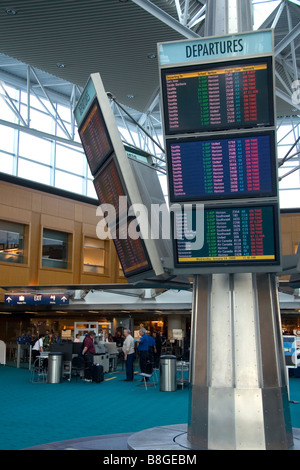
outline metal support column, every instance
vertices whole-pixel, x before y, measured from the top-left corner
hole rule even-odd
[[[224,450],[245,450],[249,449],[274,450],[286,450],[293,445],[293,440],[288,398],[283,347],[281,333],[281,323],[275,276],[270,274],[244,274],[198,275],[194,277],[194,292],[192,322],[191,353],[191,382],[188,425],[188,440],[193,448]],[[206,37],[248,31],[252,30],[252,2],[248,0],[211,0],[207,2],[206,25]]]

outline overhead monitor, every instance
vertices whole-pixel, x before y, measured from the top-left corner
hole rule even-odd
[[[95,177],[93,182],[100,204],[109,204],[113,206],[115,210],[116,218],[123,216],[126,217],[127,215],[128,204],[130,203],[127,190],[116,159],[113,154],[103,166]],[[120,204],[122,197],[126,197],[128,202],[124,205]]]
[[[266,205],[252,205],[247,206],[205,207],[203,216],[202,233],[194,231],[197,226],[196,217],[197,213],[194,208],[190,214],[191,218],[188,223],[189,214],[183,211],[174,212],[174,252],[175,268],[191,269],[194,273],[203,272],[253,272],[258,271],[271,272],[276,270],[280,264],[278,222],[278,207],[276,203]]]
[[[78,129],[80,138],[83,146],[92,175],[95,175],[102,164],[113,152],[113,147],[110,136],[101,111],[97,98],[95,98],[88,112],[85,116]]]
[[[277,191],[275,135],[273,130],[259,133],[241,133],[228,137],[224,134],[219,135],[213,134],[208,137],[178,138],[167,139],[166,144],[169,178],[169,190],[171,202],[200,201],[237,198],[269,197],[276,196]]]
[[[231,61],[183,66],[161,69],[161,80],[165,135],[169,135],[202,132],[206,132],[229,129],[239,129],[274,126],[273,66],[272,57],[260,57],[262,58],[242,59]]]
[[[116,232],[116,236],[113,240],[116,250],[124,275],[128,278],[138,275],[142,274],[143,272],[152,271],[152,266],[145,245],[144,241],[140,238],[134,239],[128,236],[129,224],[133,222],[133,220],[126,220],[125,235],[127,234],[126,238],[122,238],[122,236],[120,233],[120,227],[118,227]]]
[[[112,108],[99,73],[90,74],[89,79],[74,110],[75,119],[78,126],[80,138],[94,179],[94,184],[100,205],[111,205],[114,210],[114,222],[105,213],[104,228],[106,221],[110,230],[115,232],[115,244],[125,275],[132,282],[165,275],[159,248],[155,240],[147,236],[149,232],[149,220],[144,213],[140,216],[137,212],[137,208],[143,205],[144,189],[140,191],[140,185],[132,168],[127,152],[121,139],[120,134]],[[140,226],[140,239],[134,240],[129,237],[119,238],[118,227],[128,224],[139,217]],[[145,164],[145,153],[137,149],[133,158],[142,162],[140,164]],[[151,181],[145,181],[143,186],[149,186],[148,191],[152,192]],[[131,209],[130,218],[128,218],[128,209]],[[157,174],[153,172],[153,177],[158,178]],[[129,153],[133,153],[131,148]]]
[[[127,190],[116,159],[113,154],[101,168],[94,180],[94,185],[100,204],[105,206],[107,210],[104,216],[111,233],[113,240],[125,277],[135,276],[141,273],[152,270],[152,266],[144,242],[140,237],[136,239],[131,238],[128,229],[129,225],[136,219],[133,217],[128,217],[128,211],[130,203],[127,194]]]

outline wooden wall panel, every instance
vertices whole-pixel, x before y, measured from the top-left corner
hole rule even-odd
[[[0,285],[25,285],[92,284],[127,282],[123,276],[119,276],[119,263],[112,240],[108,242],[107,264],[105,275],[85,273],[83,269],[83,242],[85,236],[97,238],[96,229],[97,224],[101,218],[96,215],[97,205],[90,204],[48,193],[6,182],[0,180],[0,219],[26,224],[29,232],[28,263],[22,266],[9,263],[0,262]],[[72,239],[71,268],[66,270],[42,267],[41,263],[42,249],[42,235],[43,227],[69,233]]]

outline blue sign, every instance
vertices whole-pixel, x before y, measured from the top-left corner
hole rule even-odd
[[[272,30],[265,30],[219,37],[215,37],[201,38],[193,40],[186,40],[159,44],[158,47],[160,65],[185,64],[197,61],[206,61],[219,59],[240,58],[248,56],[254,56],[273,53],[273,34]]]
[[[5,294],[5,305],[28,305],[32,306],[45,305],[69,305],[69,294],[43,294],[37,293],[35,294]]]

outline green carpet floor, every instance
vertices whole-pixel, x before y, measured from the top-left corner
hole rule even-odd
[[[188,388],[179,389],[175,392],[161,392],[159,384],[146,390],[141,384],[141,378],[137,376],[135,382],[121,382],[125,377],[125,372],[119,371],[112,373],[105,374],[105,381],[99,384],[86,382],[73,378],[71,382],[65,381],[59,384],[37,383],[30,383],[30,371],[6,366],[0,366],[0,450],[16,450],[52,442],[91,436],[135,432],[152,427],[183,423],[187,422],[188,410]]]
[[[48,443],[91,436],[111,434],[137,432],[144,429],[171,424],[187,423],[188,413],[188,388],[179,389],[175,392],[160,392],[159,384],[155,387],[149,387],[147,391],[141,386],[140,377],[136,377],[135,383],[121,382],[125,376],[123,371],[105,374],[105,381],[99,384],[82,382],[73,378],[71,382],[65,381],[59,384],[30,383],[30,371],[6,366],[0,366],[0,450],[16,450]],[[290,401],[300,401],[300,378],[290,378]],[[300,403],[291,403],[290,408],[293,427],[300,428]]]

